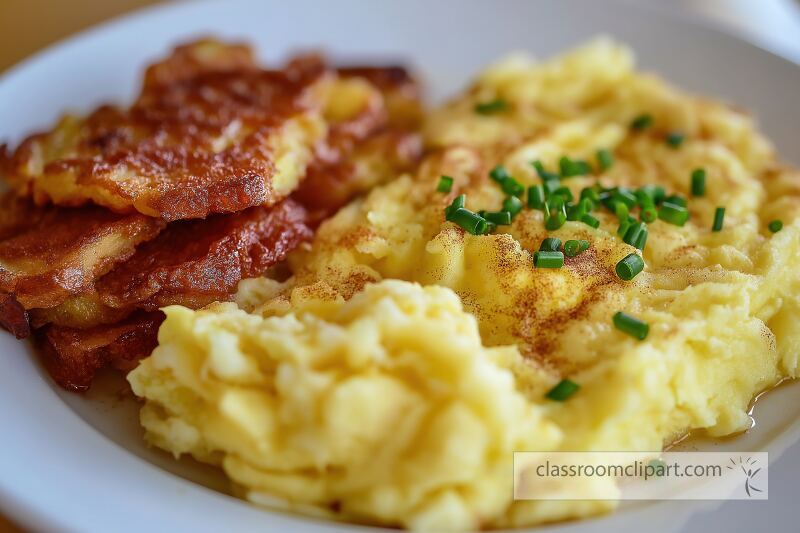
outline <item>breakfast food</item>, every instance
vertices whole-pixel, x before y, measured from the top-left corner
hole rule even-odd
[[[295,188],[312,156],[312,146],[325,135],[325,125],[321,115],[321,103],[312,101],[325,72],[323,65],[299,70],[302,75],[294,76],[288,71],[270,71],[254,68],[224,69],[214,60],[210,69],[200,68],[190,76],[144,86],[137,102],[128,111],[104,105],[86,118],[65,117],[53,132],[31,136],[7,159],[5,177],[20,195],[29,195],[38,202],[51,201],[60,205],[75,206],[90,201],[119,212],[137,212],[167,220],[205,217],[213,213],[235,212],[252,206],[273,204]]]
[[[20,338],[32,336],[53,379],[68,390],[85,391],[97,371],[109,365],[125,370],[152,351],[163,316],[159,307],[179,304],[193,308],[232,299],[240,280],[261,275],[281,264],[289,252],[312,237],[312,227],[351,197],[413,165],[418,158],[419,94],[413,79],[400,67],[367,66],[338,70],[314,54],[298,56],[277,71],[260,68],[248,46],[205,39],[183,45],[147,69],[141,90],[131,107],[102,106],[84,118],[65,116],[52,131],[28,137],[15,151],[0,146],[0,174],[14,189],[0,199],[0,324]],[[307,178],[312,182],[305,195],[296,189]],[[308,198],[312,214],[301,202]]]
[[[425,118],[426,155],[420,167],[354,200],[320,225],[311,244],[290,254],[291,278],[283,282],[265,278],[242,281],[235,302],[195,311],[169,307],[158,348],[128,376],[135,392],[145,400],[141,420],[151,444],[221,466],[250,501],[348,521],[439,531],[517,527],[592,515],[613,508],[614,501],[513,501],[511,451],[648,451],[664,447],[692,430],[723,437],[749,428],[749,405],[757,394],[796,374],[800,336],[800,279],[795,275],[800,248],[800,172],[782,165],[749,116],[730,106],[682,92],[654,76],[635,72],[630,50],[604,39],[542,64],[517,55],[486,70],[466,92]]]

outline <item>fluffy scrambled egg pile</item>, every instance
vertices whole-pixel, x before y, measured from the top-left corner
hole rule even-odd
[[[608,502],[512,501],[512,450],[657,450],[691,430],[726,436],[749,428],[748,406],[756,394],[795,374],[800,343],[800,280],[796,274],[800,245],[800,173],[777,163],[772,149],[747,115],[727,105],[688,95],[649,75],[636,72],[628,48],[601,40],[547,63],[516,56],[487,70],[466,93],[427,118],[426,133],[429,155],[414,175],[404,175],[350,204],[321,226],[311,246],[291,257],[292,278],[285,283],[253,279],[240,285],[239,310],[228,305],[195,312],[171,307],[160,335],[160,347],[129,378],[137,394],[148,400],[141,417],[150,442],[176,454],[187,453],[222,466],[249,499],[266,504],[276,497],[293,507],[343,519],[419,529],[460,530],[527,525],[594,514],[613,506]],[[546,230],[543,210],[523,208],[510,225],[499,225],[488,234],[474,235],[445,218],[445,208],[462,193],[471,212],[500,210],[509,195],[488,174],[499,163],[524,187],[542,183],[532,160],[557,173],[562,156],[591,163],[587,171],[559,180],[578,199],[583,188],[657,185],[688,200],[689,221],[681,226],[657,219],[647,224],[649,236],[642,252],[621,240],[618,215],[602,208],[592,212],[599,225],[570,220],[554,230]],[[590,247],[557,268],[536,268],[532,257],[545,237],[587,240]],[[620,310],[650,325],[642,341],[615,328],[612,316]],[[646,268],[629,282],[619,278],[614,266],[629,254],[642,254]],[[581,387],[565,401],[549,400],[545,394],[565,378]],[[699,167],[705,171],[705,194],[692,194],[691,174]],[[726,208],[722,230],[712,231],[717,206]],[[450,192],[437,191],[442,174],[454,180]],[[613,156],[612,165],[595,162],[600,149]],[[780,232],[768,229],[775,219],[784,223]],[[646,115],[648,128],[630,126]]]

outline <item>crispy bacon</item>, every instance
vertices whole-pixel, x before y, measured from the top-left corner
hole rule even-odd
[[[137,214],[121,215],[96,207],[86,207],[77,209],[37,208],[24,199],[6,195],[0,199],[0,210],[3,214],[0,221],[0,292],[12,294],[17,302],[26,309],[58,305],[71,296],[90,290],[95,279],[132,255],[138,243],[154,238],[166,224],[162,221]]]
[[[173,223],[158,238],[142,245],[130,259],[99,280],[96,285],[101,301],[110,307],[119,308],[134,306],[151,310],[167,305],[178,304],[196,308],[218,300],[227,300],[242,278],[257,276],[282,259],[301,242],[311,238],[311,231],[305,224],[306,211],[294,201],[287,200],[271,209],[258,207],[230,215],[220,215],[201,221],[184,221]]]
[[[315,86],[325,73],[324,65],[304,69],[300,77],[293,72],[256,69],[251,67],[240,45],[230,46],[206,41],[177,49],[175,56],[151,68],[139,99],[129,110],[105,105],[84,119],[66,118],[52,132],[31,136],[0,165],[19,194],[30,195],[39,203],[47,200],[70,207],[91,201],[119,212],[138,212],[168,220],[205,217],[209,214],[235,212],[252,206],[276,203],[283,195],[275,187],[277,157],[282,146],[310,150],[325,132]],[[297,158],[298,168],[280,179],[292,181],[302,177],[302,158]]]
[[[351,153],[342,159],[330,163],[324,160],[315,160],[309,169],[308,176],[292,196],[312,211],[315,220],[325,219],[354,197],[367,191],[376,186],[413,169],[422,156],[422,143],[418,134],[412,132],[399,130],[390,130],[361,144]]]
[[[149,355],[156,346],[158,329],[164,318],[163,312],[138,312],[127,319],[116,324],[99,326],[88,329],[78,329],[54,326],[49,326],[37,332],[36,340],[44,365],[54,380],[65,389],[78,392],[87,390],[98,370],[110,366],[123,370],[131,370],[139,360]]]

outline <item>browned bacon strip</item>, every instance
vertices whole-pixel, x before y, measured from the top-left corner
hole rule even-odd
[[[157,344],[157,331],[165,316],[159,311],[155,312],[139,312],[117,324],[99,326],[86,330],[53,326],[49,326],[37,332],[36,339],[44,364],[52,378],[61,386],[71,391],[86,391],[97,371],[109,365],[124,370],[131,370],[138,360],[148,356]]]

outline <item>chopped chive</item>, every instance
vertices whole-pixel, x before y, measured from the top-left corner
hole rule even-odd
[[[500,211],[496,212],[488,212],[481,215],[489,222],[496,225],[510,225],[512,220],[511,213],[507,211]]]
[[[615,327],[619,330],[640,340],[644,340],[647,336],[649,332],[649,325],[646,323],[632,316],[620,311],[613,316],[613,322]]]
[[[646,230],[639,234],[638,238],[634,241],[633,246],[638,249],[642,251],[644,250],[647,241],[648,235],[648,231]]]
[[[451,192],[454,181],[452,177],[446,176],[441,176],[437,186],[437,192],[447,193]]]
[[[580,196],[581,200],[590,200],[593,204],[592,208],[600,203],[600,197],[598,191],[593,187],[586,187],[580,191]]]
[[[565,207],[566,203],[564,198],[559,195],[553,195],[549,197],[547,202],[550,209],[553,210],[563,210],[566,214]]]
[[[658,217],[668,223],[679,226],[683,226],[689,218],[689,211],[684,207],[679,206],[665,201],[661,206],[658,212]]]
[[[775,233],[779,232],[783,227],[783,224],[781,220],[776,220],[771,221],[768,225],[768,228],[770,232]]]
[[[721,231],[723,227],[725,211],[725,207],[717,207],[715,211],[714,219],[712,227],[712,232],[717,232]]]
[[[611,197],[612,201],[620,201],[626,204],[628,208],[633,208],[637,204],[639,200],[636,195],[626,188],[620,187],[613,192]]]
[[[629,214],[629,208],[624,202],[620,201],[614,201],[613,205],[615,214],[620,221],[628,218]]]
[[[549,237],[542,240],[538,251],[559,251],[561,247],[561,239],[553,237]]]
[[[561,381],[546,393],[545,397],[552,400],[562,402],[566,400],[578,391],[580,387],[578,384],[568,379],[562,379]]]
[[[574,257],[578,255],[584,251],[589,248],[589,242],[586,240],[569,240],[564,243],[564,254],[568,257]]]
[[[486,228],[483,234],[489,234],[495,231],[497,227],[497,224],[487,221],[486,224]]]
[[[475,213],[464,208],[459,208],[453,211],[449,219],[452,222],[456,224],[469,233],[475,235],[480,235],[485,233],[487,229],[487,223],[485,219],[476,213]]]
[[[665,191],[664,187],[657,185],[644,185],[638,189],[635,193],[641,204],[644,198],[646,197],[650,199],[652,204],[656,205],[662,202],[665,196]]]
[[[614,162],[613,157],[610,151],[606,149],[602,149],[597,151],[596,156],[598,163],[599,168],[603,171],[610,169],[613,165]]]
[[[600,221],[596,218],[590,214],[584,214],[580,219],[580,221],[590,226],[595,229],[599,227],[600,223]]]
[[[561,187],[560,182],[558,178],[554,179],[543,180],[543,186],[546,196],[548,197],[552,195]]]
[[[621,220],[618,228],[617,233],[620,237],[624,237],[631,226],[639,223],[631,217],[628,217]]]
[[[502,205],[502,210],[509,212],[512,218],[516,216],[522,209],[523,205],[520,199],[515,196],[507,196]]]
[[[586,212],[580,204],[567,204],[567,220],[572,221],[576,221],[580,219]]]
[[[697,168],[692,172],[691,177],[691,189],[692,195],[696,197],[700,197],[704,196],[705,192],[705,185],[706,173],[705,169]]]
[[[567,219],[566,215],[562,210],[552,212],[545,222],[545,228],[548,230],[557,230],[563,226]]]
[[[537,268],[561,268],[564,264],[564,256],[562,252],[558,251],[538,251],[534,253],[534,266]]]
[[[466,195],[462,194],[453,199],[453,200],[449,206],[445,210],[446,219],[450,221],[450,216],[452,212],[453,212],[459,208],[463,208],[465,204]]]
[[[559,164],[560,175],[565,178],[584,175],[591,173],[591,168],[586,161],[578,160],[572,160],[567,155],[560,157]]]
[[[631,280],[643,270],[644,266],[644,260],[637,254],[633,252],[618,262],[616,266],[615,271],[618,277],[626,281]]]
[[[589,198],[582,198],[579,202],[578,204],[583,212],[587,213],[591,212],[594,208],[595,205],[593,201]]]
[[[502,165],[497,165],[490,170],[489,175],[493,180],[502,185],[502,183],[511,177],[506,168]]]
[[[641,207],[640,218],[643,222],[650,223],[654,222],[658,217],[658,212],[654,206]]]
[[[505,111],[510,107],[508,103],[505,99],[499,98],[494,100],[485,102],[477,103],[474,108],[475,112],[484,115],[488,115]]]
[[[686,208],[688,204],[685,198],[678,195],[672,195],[663,199],[663,203],[670,203],[674,205]]]
[[[636,117],[631,123],[631,128],[641,131],[648,128],[652,126],[654,120],[652,114],[643,114]]]
[[[633,223],[629,225],[623,237],[623,242],[632,246],[635,246],[640,239],[642,234],[648,232],[646,224],[643,222],[638,222],[634,221]]]
[[[567,186],[563,186],[556,189],[552,194],[562,196],[566,202],[572,202],[574,198],[572,192]]]
[[[536,209],[540,209],[544,206],[545,200],[545,194],[544,189],[542,185],[535,185],[528,188],[528,194],[527,203],[529,208]]]
[[[668,135],[666,139],[666,143],[671,147],[676,149],[680,147],[683,143],[685,139],[685,135],[679,132],[673,132]]]
[[[502,182],[501,185],[502,190],[507,194],[514,196],[520,196],[525,193],[525,188],[518,181],[511,177],[509,177]]]
[[[540,160],[536,160],[531,163],[537,172],[538,176],[545,182],[553,180],[558,180],[559,176],[555,173],[547,171],[544,167]]]

